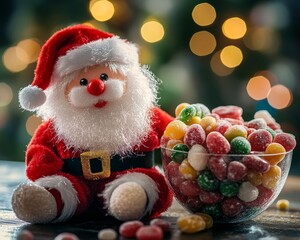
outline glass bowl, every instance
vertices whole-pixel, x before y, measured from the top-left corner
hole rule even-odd
[[[226,154],[226,155],[203,153],[199,152],[196,156],[194,154],[191,164],[188,158],[189,152],[174,150],[161,147],[162,163],[163,169],[168,183],[175,197],[184,208],[193,213],[202,212],[211,215],[216,223],[236,223],[249,220],[257,216],[270,206],[280,193],[284,185],[288,175],[291,163],[292,155],[292,151],[278,154],[263,154],[258,152],[254,152],[246,155]],[[191,165],[195,164],[195,160],[205,164],[195,166],[201,170],[196,171]],[[270,165],[268,160],[272,159],[281,161],[275,165]]]

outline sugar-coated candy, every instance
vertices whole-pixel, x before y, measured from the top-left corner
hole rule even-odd
[[[188,161],[193,168],[197,171],[200,171],[206,168],[208,159],[209,157],[205,148],[206,147],[204,147],[200,145],[196,144],[192,146],[188,153]]]
[[[221,133],[214,131],[208,134],[206,138],[206,145],[208,149],[209,152],[215,154],[227,154],[230,150],[230,144],[227,140]]]
[[[222,214],[221,206],[218,204],[213,204],[209,205],[205,205],[201,208],[201,212],[202,212],[209,215],[213,217],[213,218],[220,217]]]
[[[181,110],[180,114],[179,115],[179,120],[187,124],[189,123],[194,116],[196,116],[196,109],[193,105],[189,105],[187,106]]]
[[[185,179],[195,180],[197,178],[198,174],[196,170],[191,166],[187,159],[183,160],[179,167],[179,170],[182,175]]]
[[[247,174],[247,170],[246,166],[242,163],[238,161],[233,161],[228,164],[227,176],[228,180],[232,181],[237,182],[243,179]]]
[[[251,146],[249,142],[246,138],[242,137],[236,137],[232,139],[230,143],[231,149],[231,153],[236,154],[246,154],[250,153],[251,149]]]
[[[276,204],[277,209],[283,211],[287,211],[289,208],[289,201],[285,199],[281,199],[277,201]]]
[[[172,150],[175,145],[179,143],[183,143],[182,142],[181,140],[177,140],[171,139],[167,142],[166,149],[166,155],[169,157],[171,157],[173,151]]]
[[[198,183],[200,187],[204,190],[208,191],[212,191],[216,190],[219,186],[219,182],[217,178],[214,176],[210,170],[206,169],[206,170],[201,171],[198,178]]]
[[[280,144],[285,148],[286,152],[290,151],[294,149],[296,145],[296,141],[294,136],[290,134],[286,133],[277,133],[274,138],[274,142]]]
[[[188,103],[182,103],[178,105],[175,109],[175,116],[178,117],[180,113],[185,107],[191,105]]]
[[[231,197],[233,198],[228,198],[223,201],[221,205],[222,211],[226,216],[232,217],[238,215],[242,211],[244,207],[243,202],[236,197]]]
[[[245,202],[245,205],[249,207],[263,207],[269,200],[273,195],[274,192],[270,189],[263,187],[265,186],[259,185],[257,188],[259,192],[258,197],[253,201],[249,202]]]
[[[17,239],[18,240],[33,240],[34,237],[31,231],[27,230],[23,230],[18,234]]]
[[[249,171],[246,177],[246,180],[250,182],[253,186],[257,186],[262,184],[262,173],[255,172],[251,171]]]
[[[221,106],[217,107],[212,110],[212,113],[214,113],[218,114],[221,118],[225,118],[240,119],[241,115],[242,117],[243,109],[241,107],[230,105],[226,106]]]
[[[133,238],[135,237],[138,230],[140,228],[144,226],[143,222],[142,222],[138,220],[132,220],[134,221],[129,221],[125,222],[120,225],[119,230],[120,235],[126,238]]]
[[[206,134],[204,130],[201,126],[202,125],[196,124],[192,124],[194,125],[190,125],[188,128],[184,138],[184,143],[189,147],[191,147],[196,144],[202,145],[205,141],[206,137]]]
[[[232,139],[239,136],[246,138],[247,136],[247,131],[245,127],[241,125],[234,125],[230,127],[229,127],[227,131],[224,134],[224,136],[230,143]]]
[[[188,180],[186,180],[182,182],[179,187],[179,191],[184,195],[188,197],[194,197],[199,195],[200,193],[200,189],[196,181]]]
[[[198,212],[201,208],[203,206],[203,202],[199,199],[199,196],[195,196],[197,197],[189,197],[183,202],[186,207],[187,205],[189,209],[193,212]],[[178,197],[177,198],[178,200]]]
[[[256,119],[260,118],[264,119],[267,124],[275,122],[275,119],[271,116],[269,112],[265,110],[259,110],[261,111],[257,111],[254,115],[255,120]]]
[[[220,184],[220,192],[223,196],[228,197],[233,197],[237,195],[238,194],[240,185],[236,182],[234,182],[226,180],[227,181],[222,181]]]
[[[211,228],[213,225],[213,220],[211,216],[205,213],[197,213],[197,215],[201,216],[205,222],[206,226],[204,227],[207,229]]]
[[[170,140],[171,139],[167,136],[163,136],[162,135],[161,140],[160,144],[161,142],[161,147],[166,148],[168,143]]]
[[[110,228],[105,228],[107,229],[103,229],[98,232],[98,239],[101,240],[112,240],[117,239],[118,235],[116,231],[114,229]]]
[[[256,131],[256,129],[247,127],[246,129],[247,131],[247,136],[248,136],[252,133]]]
[[[206,204],[213,204],[218,203],[222,201],[223,197],[220,193],[216,192],[212,192],[201,190],[199,196],[199,197],[201,201],[202,202]]]
[[[223,136],[225,132],[232,126],[230,122],[226,120],[222,119],[221,119],[217,121],[217,125],[215,131],[220,132]]]
[[[208,167],[215,176],[216,178],[220,180],[224,180],[226,178],[227,174],[227,165],[223,157],[221,156],[213,156],[209,158],[208,163]]]
[[[79,240],[79,239],[76,235],[72,233],[65,232],[63,233],[62,233],[58,235],[53,239],[55,240]]]
[[[203,230],[206,228],[206,224],[203,218],[200,216],[196,214],[192,214],[190,215],[180,216],[177,220],[177,226],[180,231],[186,233],[195,233]]]
[[[272,135],[273,142],[274,140],[274,139],[277,134],[277,132],[269,127],[264,128]]]
[[[188,125],[197,124],[201,125],[200,124],[201,118],[198,116],[193,116],[189,122]]]
[[[250,202],[255,200],[256,199],[257,199],[259,192],[259,190],[249,182],[243,182],[240,186],[238,194],[238,198],[245,202]]]
[[[211,113],[209,109],[204,105],[204,104],[198,103],[192,105],[196,108],[197,113],[196,111],[196,116],[200,116],[198,117],[202,118]]]
[[[265,154],[264,159],[268,161],[271,165],[275,165],[282,161],[285,156],[286,151],[285,150],[285,149],[281,144],[274,142],[268,145],[265,151]],[[271,155],[268,155],[269,154]]]
[[[254,151],[262,152],[265,151],[266,147],[272,142],[272,136],[267,130],[263,129],[258,129],[258,130],[252,133],[248,136],[248,141],[250,142],[251,146],[251,150]]]
[[[261,156],[253,155],[247,155],[243,157],[242,162],[247,168],[248,170],[253,171],[259,173],[263,173],[269,170],[270,166],[269,162],[268,162],[260,157]]]
[[[164,136],[166,136],[172,139],[174,139],[178,140],[183,139],[187,129],[187,125],[181,121],[179,120],[175,120],[171,122],[170,122],[167,126],[164,132]]]
[[[163,231],[160,227],[153,225],[149,225],[147,226],[143,226],[138,229],[136,233],[136,239],[139,240],[162,240],[163,238]]]
[[[160,227],[164,233],[167,233],[171,231],[171,224],[165,220],[164,220],[160,218],[154,218],[156,219],[153,219],[150,221],[150,225],[152,225]]]
[[[258,129],[264,129],[268,126],[267,125],[266,121],[262,118],[257,118],[252,120],[248,122],[247,122],[246,126],[249,128],[253,128],[257,130]]]
[[[186,180],[181,174],[179,171],[179,164],[175,162],[171,161],[167,166],[165,172],[166,176],[169,180],[173,188],[178,189],[182,182]]]
[[[172,150],[171,159],[176,162],[179,163],[180,163],[185,159],[187,158],[189,149],[185,144],[179,143],[175,145]]]
[[[207,134],[215,130],[217,126],[217,122],[215,118],[210,116],[206,116],[201,119],[200,124],[204,130],[206,134]]]
[[[275,188],[278,184],[281,177],[281,168],[276,165],[270,167],[269,171],[266,172],[262,174],[262,185],[267,188],[271,189],[275,189]]]

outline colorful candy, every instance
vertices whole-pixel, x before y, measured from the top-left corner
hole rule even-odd
[[[207,155],[207,152],[205,148],[201,145],[196,144],[192,146],[192,147],[188,153],[188,161],[191,166],[197,171],[200,171],[206,168],[209,155]]]
[[[110,228],[105,228],[107,229],[103,229],[98,232],[98,239],[101,240],[112,240],[117,239],[118,235],[116,231],[115,230]]]
[[[242,163],[238,161],[233,161],[229,163],[228,166],[227,176],[228,180],[235,182],[241,181],[247,174],[247,170],[246,166]]]
[[[220,180],[224,180],[226,178],[227,174],[227,165],[223,157],[219,156],[212,156],[208,161],[208,167],[215,176],[216,178]]]
[[[187,146],[191,148],[193,145],[197,144],[201,145],[205,142],[206,136],[204,129],[198,124],[193,124],[188,127],[188,128],[184,138],[184,142]]]
[[[171,155],[171,159],[176,162],[179,163],[180,163],[185,159],[187,158],[189,149],[185,144],[179,143],[175,145],[172,150],[173,150]]]
[[[167,126],[165,130],[164,135],[165,136],[169,137],[169,138],[178,140],[183,139],[185,134],[187,130],[187,128],[186,124],[179,120],[175,120],[171,122],[170,122]]]
[[[189,123],[194,116],[196,116],[196,108],[194,106],[190,105],[187,106],[181,110],[180,114],[179,115],[179,120],[187,124]]]
[[[220,192],[223,196],[228,197],[233,197],[237,195],[239,191],[239,184],[235,182],[233,182],[226,180],[228,181],[222,181],[220,184]]]
[[[284,147],[286,152],[290,151],[294,149],[296,145],[296,141],[294,136],[290,134],[286,133],[277,133],[274,138],[274,142],[281,144]]]
[[[219,182],[215,176],[214,176],[210,170],[205,170],[201,172],[200,173],[198,179],[198,183],[200,187],[204,190],[208,191],[212,191],[216,190],[219,186]]]
[[[181,232],[188,233],[195,233],[203,230],[206,228],[206,224],[202,217],[198,215],[194,214],[190,215],[188,215],[179,217],[177,220],[177,226]]]
[[[209,152],[215,154],[225,154],[229,152],[230,150],[230,144],[227,140],[221,133],[215,131],[209,133],[206,138],[206,145],[208,149]]]
[[[268,145],[265,151],[266,156],[264,156],[264,159],[268,161],[271,165],[275,165],[279,163],[285,157],[285,153],[286,153],[285,149],[281,144],[274,142]],[[268,155],[269,154],[271,155]]]
[[[241,125],[234,125],[228,128],[228,129],[224,134],[224,136],[229,142],[236,137],[240,137],[239,136],[246,138],[247,136],[247,131],[245,127]]]
[[[281,211],[287,211],[289,208],[289,201],[285,199],[281,199],[277,201],[276,204],[277,209]]]
[[[222,202],[222,210],[225,216],[233,217],[237,215],[243,210],[244,206],[242,201],[235,197],[231,198],[228,198],[223,201],[225,202]]]
[[[204,130],[206,134],[207,134],[215,130],[217,126],[217,123],[215,118],[211,116],[206,116],[201,119],[200,124]]]
[[[251,202],[257,199],[259,193],[258,189],[249,182],[243,182],[240,187],[239,190],[238,194],[238,198],[245,202]]]
[[[179,167],[179,171],[184,178],[186,179],[195,180],[197,178],[198,174],[196,170],[191,166],[187,159],[183,160]]]
[[[135,236],[137,240],[162,240],[163,238],[163,231],[160,227],[153,225],[149,225],[151,226],[143,226],[138,229]]]
[[[262,152],[265,151],[266,147],[272,142],[272,136],[267,130],[263,129],[258,129],[258,130],[252,133],[248,136],[248,141],[250,142],[251,146],[251,150],[254,151]]]
[[[160,227],[164,233],[169,233],[171,230],[171,224],[168,222],[160,218],[156,218],[154,219],[153,219],[150,221],[150,225],[152,225]]]
[[[243,157],[242,162],[247,168],[248,170],[259,173],[263,173],[269,170],[270,166],[269,162],[266,161],[259,156],[255,155],[248,155]]]
[[[128,221],[121,224],[119,230],[120,235],[126,238],[133,238],[135,237],[137,232],[140,228],[144,226],[144,225],[141,221],[135,220],[133,221]]]
[[[211,228],[213,225],[213,220],[211,216],[207,214],[203,213],[197,213],[197,215],[201,216],[205,222],[206,226],[204,227],[207,229]]]
[[[230,143],[231,149],[231,153],[236,154],[249,154],[251,150],[251,146],[249,142],[246,138],[242,137],[236,137],[232,139]]]

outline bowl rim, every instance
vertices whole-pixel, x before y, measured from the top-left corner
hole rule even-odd
[[[228,153],[224,154],[208,153],[210,152],[204,153],[197,153],[200,155],[208,156],[227,157],[239,157],[252,156],[265,157],[269,157],[276,156],[285,155],[284,158],[287,155],[291,154],[294,151],[292,150],[282,153],[273,153],[267,154],[263,152],[253,151],[247,154],[238,154]],[[164,149],[164,150],[188,154],[188,152],[187,151],[175,150],[161,146],[160,145],[160,149]]]

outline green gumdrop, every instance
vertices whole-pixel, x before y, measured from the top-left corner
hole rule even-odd
[[[266,130],[272,135],[272,139],[274,139],[275,135],[277,134],[276,131],[275,131],[272,129],[268,127],[264,129]]]
[[[173,147],[171,155],[171,159],[175,162],[177,163],[181,163],[183,160],[187,158],[189,149],[187,145],[180,143],[178,144],[177,144]]]
[[[243,137],[239,136],[234,138],[233,138],[230,143],[231,147],[231,153],[236,154],[249,154],[251,151],[251,145],[247,139]]]
[[[185,123],[187,124],[195,115],[196,117],[196,108],[194,106],[190,105],[187,106],[180,112],[179,119],[180,120]]]
[[[211,216],[212,217],[220,217],[222,214],[221,206],[218,204],[213,204],[211,205],[206,205],[201,208],[200,212],[205,213]]]
[[[192,107],[193,105],[196,109],[196,116],[200,116],[198,117],[202,118],[207,115],[211,113],[209,109],[203,104],[199,103],[195,104],[192,104]]]
[[[198,180],[198,185],[204,190],[208,191],[212,191],[216,190],[219,186],[219,182],[218,180],[213,174],[210,170],[205,170],[200,173],[197,182]]]
[[[228,181],[224,181],[220,183],[220,191],[223,196],[228,197],[232,197],[237,195],[239,191],[239,184],[235,182]]]

